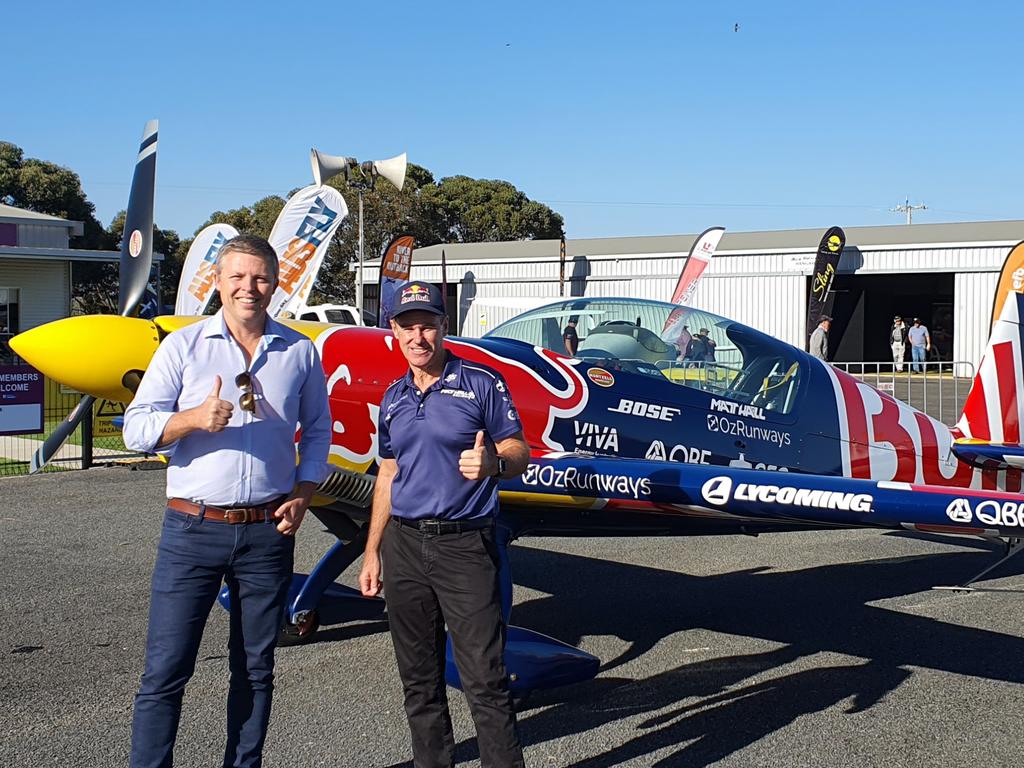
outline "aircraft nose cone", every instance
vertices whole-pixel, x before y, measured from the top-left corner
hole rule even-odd
[[[20,357],[50,378],[78,391],[114,401],[129,402],[134,395],[123,383],[124,375],[131,371],[144,371],[159,344],[159,331],[151,321],[114,315],[91,315],[67,318],[49,323],[19,334],[10,340],[10,346]]]

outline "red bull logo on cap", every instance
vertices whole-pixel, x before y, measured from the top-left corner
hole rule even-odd
[[[413,284],[403,289],[400,301],[402,305],[413,302],[419,302],[430,303],[430,294],[427,289],[417,284]]]

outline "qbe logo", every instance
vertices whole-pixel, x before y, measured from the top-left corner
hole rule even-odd
[[[956,498],[946,507],[946,513],[950,520],[961,523],[970,523],[975,520],[983,525],[1015,528],[1024,527],[1024,503],[1012,501],[998,501],[990,499],[981,501],[973,505],[969,499],[963,498]]]
[[[968,523],[972,522],[973,514],[970,504],[967,499],[961,498],[953,500],[947,507],[946,514],[954,522]]]

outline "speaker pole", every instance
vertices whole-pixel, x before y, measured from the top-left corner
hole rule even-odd
[[[336,174],[344,172],[348,189],[355,189],[358,194],[358,258],[359,264],[356,291],[356,305],[359,315],[359,322],[363,323],[364,293],[364,234],[363,230],[364,192],[368,189],[373,191],[377,175],[383,176],[400,191],[403,187],[407,168],[407,155],[404,153],[385,160],[360,162],[354,157],[326,155],[313,148],[309,151],[311,166],[315,183],[320,185]],[[351,177],[351,172],[358,168],[362,179],[356,180]]]
[[[363,305],[364,283],[364,244],[363,221],[363,189],[361,185],[358,191],[358,205],[359,211],[358,232],[358,247],[359,267],[358,292],[356,298],[356,304],[359,322],[361,325],[363,322]]]

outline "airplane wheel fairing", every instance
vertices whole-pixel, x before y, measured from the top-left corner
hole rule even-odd
[[[286,623],[282,628],[278,638],[278,646],[292,646],[306,644],[313,640],[320,626],[320,620],[319,613],[315,610],[311,610],[297,623]]]

